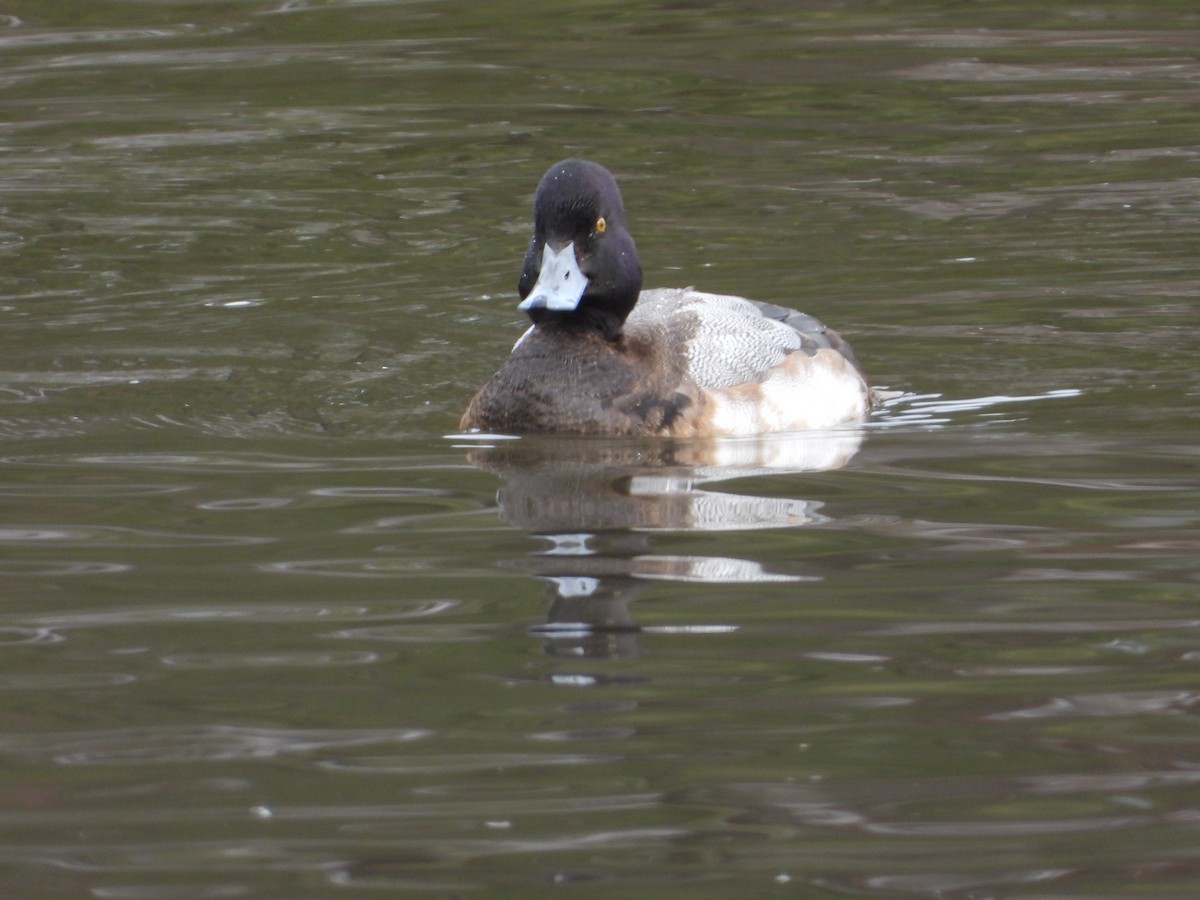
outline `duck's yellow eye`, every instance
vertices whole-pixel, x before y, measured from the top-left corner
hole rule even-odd
[[[605,232],[606,228],[606,219],[602,216],[597,219],[595,226],[596,233],[601,233]]]

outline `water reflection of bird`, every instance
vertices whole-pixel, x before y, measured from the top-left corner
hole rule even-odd
[[[504,479],[497,496],[501,518],[532,533],[545,542],[536,552],[504,563],[542,579],[551,600],[545,623],[534,628],[549,652],[558,655],[636,655],[638,628],[628,605],[653,580],[735,584],[807,581],[811,576],[773,571],[759,561],[726,556],[662,554],[654,551],[652,534],[661,531],[714,531],[798,527],[829,521],[819,500],[718,491],[707,486],[716,481],[838,468],[855,456],[862,434],[844,430],[768,436],[753,439],[696,441],[535,436],[514,440],[473,437],[469,454],[471,463]]]

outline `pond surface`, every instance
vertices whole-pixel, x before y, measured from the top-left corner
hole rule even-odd
[[[0,888],[25,900],[386,896],[764,897],[768,896],[1195,897],[1200,881],[1200,320],[1200,12],[1189,2],[691,4],[614,2],[585,6],[332,0],[58,3],[23,0],[0,14],[0,764]],[[862,429],[705,446],[672,442],[467,439],[454,434],[460,411],[524,328],[514,293],[537,179],[569,154],[603,161],[619,178],[650,286],[689,285],[801,307],[843,331],[889,400]]]

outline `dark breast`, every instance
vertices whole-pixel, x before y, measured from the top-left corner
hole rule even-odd
[[[653,343],[623,338],[611,342],[592,332],[538,328],[522,340],[502,369],[479,391],[468,407],[459,425],[463,429],[516,434],[542,432],[618,435],[662,434],[698,401],[695,386]]]

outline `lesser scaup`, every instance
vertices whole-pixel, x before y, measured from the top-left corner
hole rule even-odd
[[[540,182],[534,203],[534,233],[519,279],[520,306],[534,323],[517,343],[506,363],[471,401],[460,422],[462,430],[507,433],[550,432],[605,435],[732,436],[827,427],[863,419],[872,407],[872,393],[848,343],[813,317],[791,309],[738,297],[704,293],[690,288],[641,291],[642,271],[616,182],[607,169],[595,163],[571,159],[552,166]]]

